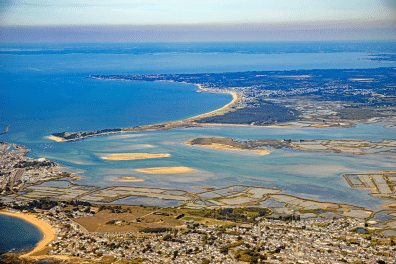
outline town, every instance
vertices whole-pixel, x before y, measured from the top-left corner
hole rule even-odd
[[[43,158],[35,159],[30,158],[25,154],[31,151],[24,146],[10,143],[0,142],[0,194],[5,195],[15,193],[24,188],[25,186],[44,180],[54,179],[58,177],[66,177],[67,175],[56,169],[57,165],[53,162]]]
[[[89,263],[113,263],[117,261],[134,261],[130,263],[346,263],[392,263],[396,257],[395,231],[380,232],[367,228],[368,223],[362,219],[347,218],[287,220],[260,218],[254,223],[247,224],[228,221],[214,221],[210,219],[204,221],[185,220],[182,225],[166,228],[152,227],[148,224],[139,231],[117,231],[119,227],[133,225],[136,221],[115,220],[125,213],[138,210],[142,206],[101,206],[78,201],[49,202],[44,200],[33,202],[3,203],[9,212],[37,212],[36,217],[50,223],[56,230],[57,238],[35,256],[45,255],[49,259],[67,255],[70,262],[82,262],[89,259]],[[102,211],[116,219],[107,218],[105,225],[115,231],[99,232],[88,232],[86,228],[78,223],[78,219],[83,217],[92,218]],[[145,206],[146,212],[154,212],[165,217],[166,213],[159,214],[158,208]],[[179,211],[175,207],[159,210],[167,212]],[[144,221],[144,217],[139,217],[139,221]]]
[[[366,122],[375,123],[379,122],[396,123],[396,111],[395,68],[377,68],[375,69],[333,70],[311,70],[247,72],[192,74],[95,75],[86,76],[86,78],[102,80],[135,81],[153,82],[162,81],[192,84],[199,87],[198,92],[221,93],[230,93],[238,97],[235,103],[228,107],[227,111],[209,115],[199,116],[180,121],[160,124],[125,128],[116,128],[97,131],[75,132],[57,132],[52,134],[52,139],[58,141],[70,141],[98,135],[126,132],[154,130],[167,130],[182,127],[197,127],[212,124],[230,124],[262,126],[283,126],[306,127],[314,126],[337,127],[349,127],[354,126],[356,122]]]
[[[56,239],[32,257],[51,259],[66,258],[70,261],[109,263],[117,261],[129,261],[135,263],[293,263],[392,262],[396,256],[396,236],[393,206],[388,210],[376,212],[350,205],[318,202],[283,194],[281,190],[258,187],[237,185],[219,189],[211,188],[199,193],[190,193],[179,190],[131,187],[117,187],[101,188],[72,183],[73,175],[60,171],[57,163],[44,159],[31,159],[25,154],[30,151],[26,147],[16,144],[1,142],[1,197],[0,207],[5,211],[17,214],[33,213],[36,217],[49,223],[55,230]],[[259,144],[275,148],[290,147],[292,143],[303,149],[309,142],[312,150],[312,144],[325,145],[331,150],[344,147],[349,153],[354,145],[361,147],[361,142],[325,142],[285,141],[240,142],[225,138],[193,139],[194,143],[207,144],[218,141],[236,148],[251,148]],[[372,187],[385,198],[393,193],[394,174],[383,173],[376,175],[344,175],[347,182],[354,188]],[[164,207],[140,205],[113,205],[109,203],[131,195],[176,201],[178,205]],[[18,255],[6,254],[4,261],[13,261]],[[384,143],[366,142],[365,147],[370,147],[372,143],[380,151],[377,145]]]
[[[312,123],[327,123],[337,125],[341,122],[345,122],[353,120],[368,120],[373,118],[388,119],[394,119],[395,113],[396,93],[394,80],[395,68],[378,68],[376,69],[334,70],[265,71],[261,72],[244,72],[197,74],[165,74],[143,75],[99,75],[87,76],[87,78],[106,80],[139,81],[165,81],[194,84],[198,85],[203,91],[215,93],[228,92],[234,92],[240,95],[241,99],[233,111],[223,115],[200,119],[199,123],[251,124],[258,125],[268,125],[296,121]]]
[[[46,221],[55,229],[55,238],[41,250],[28,257],[35,260],[101,263],[331,263],[392,263],[396,257],[396,213],[394,203],[378,212],[352,205],[320,202],[284,194],[282,190],[253,186],[236,185],[220,188],[208,188],[198,192],[129,186],[100,187],[80,185],[72,181],[77,177],[63,171],[57,164],[44,158],[33,159],[26,156],[30,150],[21,145],[0,142],[0,205],[3,211],[18,214],[35,214],[36,218]],[[82,132],[68,132],[54,133],[51,139],[62,141],[76,140],[92,136],[132,131],[161,130],[210,124],[236,124],[268,126],[310,127],[354,126],[355,122],[388,122],[386,128],[391,129],[396,121],[395,109],[396,95],[393,67],[355,70],[314,70],[204,74],[108,75],[86,76],[95,79],[134,81],[167,81],[199,85],[199,91],[215,93],[231,93],[236,96],[228,109],[220,114],[199,116],[183,121],[139,127]],[[207,147],[222,145],[226,149],[260,151],[267,149],[292,148],[300,151],[346,153],[352,155],[381,155],[394,156],[395,140],[384,140],[380,142],[356,140],[259,140],[237,141],[231,138],[194,138],[186,143],[194,146]],[[370,189],[374,192],[369,195],[394,200],[395,172],[385,171],[371,174],[344,174],[346,184],[352,188]],[[169,205],[161,206],[111,204],[130,196],[166,200]],[[12,263],[19,262],[20,255],[6,253],[2,261]]]

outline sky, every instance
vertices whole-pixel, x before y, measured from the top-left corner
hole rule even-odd
[[[87,41],[141,42],[148,41],[273,41],[280,40],[352,40],[357,39],[368,40],[396,39],[396,0],[243,0],[139,0],[0,0],[0,41],[4,42]]]

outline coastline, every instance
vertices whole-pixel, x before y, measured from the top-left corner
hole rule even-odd
[[[187,83],[197,86],[198,88],[197,92],[218,93],[226,93],[231,94],[233,98],[229,103],[218,109],[188,118],[180,120],[156,124],[114,129],[108,129],[96,131],[88,131],[55,133],[46,137],[48,139],[58,142],[63,142],[74,141],[91,137],[103,135],[127,133],[134,132],[157,131],[163,131],[175,129],[183,127],[187,128],[192,127],[232,126],[252,127],[256,126],[274,128],[300,128],[306,126],[292,125],[286,123],[282,125],[276,124],[263,125],[247,124],[217,123],[210,123],[198,122],[199,120],[216,116],[220,116],[230,112],[235,111],[245,107],[237,107],[238,103],[243,97],[235,91],[227,90],[219,90],[208,88],[204,88],[201,84],[195,83]],[[321,128],[326,127],[352,127],[353,125],[347,122],[342,123],[336,122],[337,123],[317,124],[315,123],[309,124],[305,127]],[[165,82],[175,82],[171,80],[158,80]],[[262,155],[266,153],[256,153]],[[186,82],[177,82],[181,84]],[[98,80],[102,78],[94,78]]]
[[[19,218],[35,226],[43,233],[44,237],[43,239],[38,242],[33,250],[21,256],[22,257],[31,257],[31,255],[40,251],[44,249],[49,243],[55,239],[55,229],[48,223],[35,217],[35,214],[23,213],[13,213],[5,211],[0,211],[0,214]]]
[[[232,101],[224,106],[216,110],[206,113],[189,118],[181,121],[192,121],[204,118],[213,116],[214,115],[221,115],[226,113],[232,110],[233,107],[241,100],[241,96],[237,93],[232,91],[224,91],[221,93],[227,93],[232,95],[233,97]],[[214,93],[214,92],[202,87],[200,84],[195,84],[199,89],[199,90],[210,93]]]
[[[183,144],[191,146],[195,146],[207,148],[220,150],[235,151],[239,151],[248,152],[252,154],[265,156],[263,155],[268,155],[272,152],[271,151],[264,149],[249,149],[241,148],[224,144],[219,143],[203,144],[199,144],[193,143],[194,139],[192,139],[187,142],[183,143]]]
[[[195,116],[186,119],[163,123],[150,125],[140,126],[135,127],[123,128],[116,132],[112,131],[107,132],[101,131],[96,131],[88,132],[88,135],[79,136],[69,139],[64,138],[52,135],[47,136],[46,138],[58,142],[62,142],[73,141],[95,136],[127,132],[137,132],[161,130],[169,130],[185,126],[188,127],[198,127],[218,125],[233,125],[231,124],[214,124],[196,123],[197,120],[218,115],[222,115],[231,111],[233,111],[233,109],[241,99],[241,97],[238,93],[231,91],[225,91],[217,92],[204,88],[199,84],[193,84],[198,87],[199,91],[211,93],[227,93],[232,95],[233,99],[229,103],[222,107],[213,111]],[[75,132],[73,133],[67,133],[75,135],[83,133],[81,132]]]
[[[5,130],[5,132],[1,133],[0,134],[1,135],[6,134],[8,132],[10,125],[8,125]]]
[[[48,135],[50,136],[46,136],[46,138],[57,142],[63,142],[68,140],[63,139],[63,138],[52,135]]]

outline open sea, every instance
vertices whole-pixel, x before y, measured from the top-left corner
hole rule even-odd
[[[45,157],[79,173],[84,177],[75,183],[102,186],[112,186],[116,185],[156,187],[198,191],[194,186],[223,187],[236,184],[250,185],[281,189],[288,194],[322,201],[339,202],[375,209],[388,202],[368,195],[370,190],[351,189],[343,177],[343,173],[374,172],[395,169],[395,159],[388,157],[313,153],[294,150],[275,150],[268,156],[251,155],[186,146],[181,143],[198,136],[219,136],[243,139],[292,139],[345,138],[379,140],[395,138],[395,132],[378,124],[367,125],[361,124],[354,128],[321,128],[281,129],[258,127],[212,127],[136,133],[127,136],[113,135],[96,137],[73,142],[57,143],[45,137],[56,132],[86,131],[152,124],[183,119],[218,109],[231,101],[232,97],[227,94],[198,93],[195,85],[160,82],[155,83],[95,80],[84,78],[88,75],[117,74],[215,73],[221,72],[314,69],[343,69],[396,67],[396,62],[381,62],[368,60],[370,55],[396,52],[396,45],[391,42],[252,42],[248,43],[72,43],[0,44],[0,131],[11,125],[8,133],[0,136],[0,140],[24,145],[31,149],[29,156],[34,158]],[[99,158],[103,154],[121,152],[171,153],[171,158],[133,161],[105,161]],[[196,169],[195,173],[175,175],[154,175],[139,173],[133,169],[158,166],[188,166]],[[120,176],[133,176],[146,181],[131,183],[113,182]]]

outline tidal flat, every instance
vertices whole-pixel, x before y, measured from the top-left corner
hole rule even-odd
[[[394,62],[367,60],[372,52],[382,50],[383,44],[370,45],[360,43],[358,52],[345,50],[339,54],[340,45],[333,42],[325,53],[319,52],[321,44],[315,43],[305,44],[308,53],[291,53],[282,43],[249,45],[245,43],[236,45],[247,54],[238,53],[221,43],[221,49],[204,53],[192,53],[190,48],[175,55],[161,52],[165,47],[157,46],[159,52],[154,55],[141,46],[136,50],[112,48],[105,51],[89,45],[83,49],[77,44],[65,49],[60,53],[53,54],[52,48],[40,43],[40,52],[31,52],[23,47],[18,51],[5,49],[2,57],[7,59],[7,66],[1,69],[4,79],[3,98],[20,98],[5,101],[4,122],[13,121],[7,133],[2,135],[2,140],[27,145],[33,158],[48,158],[67,168],[79,170],[81,178],[72,180],[75,184],[102,188],[123,187],[153,188],[200,193],[205,188],[220,190],[234,185],[281,190],[288,195],[321,202],[340,203],[348,201],[351,205],[376,210],[392,201],[372,196],[373,189],[352,188],[343,174],[367,175],[394,170],[395,161],[391,151],[385,145],[381,147],[381,153],[391,155],[373,155],[377,148],[361,148],[363,155],[357,155],[345,144],[338,148],[334,140],[362,140],[379,143],[383,140],[395,140],[393,111],[386,105],[394,99],[378,95],[390,91]],[[111,72],[118,75],[157,75],[161,77],[191,74],[198,78],[215,77],[222,82],[229,80],[236,81],[234,86],[227,84],[224,90],[229,87],[242,96],[236,108],[248,104],[253,107],[262,101],[249,101],[250,93],[260,90],[260,96],[276,96],[278,89],[268,90],[256,86],[246,89],[238,84],[259,80],[271,85],[283,84],[293,88],[282,91],[294,98],[280,96],[264,101],[268,107],[278,106],[290,118],[289,122],[264,127],[244,126],[216,125],[214,119],[209,127],[186,127],[165,131],[143,131],[98,136],[71,142],[55,142],[45,137],[51,134],[66,131],[101,131],[118,132],[117,128],[151,125],[182,120],[213,111],[229,103],[232,97],[228,94],[197,93],[196,85],[164,82],[129,82],[117,80],[108,81],[89,79],[84,76],[105,75]],[[221,137],[239,140],[313,141],[304,145],[305,149],[264,149],[271,152],[264,156],[242,151],[194,147],[182,144],[197,137]],[[365,109],[361,111],[338,102],[331,83],[320,77],[322,72],[337,82],[345,100],[355,91],[343,89],[343,83],[355,87],[360,101],[367,104],[374,98],[382,109]],[[65,197],[80,197],[80,189],[76,187],[72,192],[42,186],[22,195],[40,198],[52,191]],[[102,156],[133,153],[170,154],[165,158],[125,160],[102,160]],[[179,174],[140,173],[136,168],[183,167],[193,168],[195,172]],[[328,101],[317,101],[304,86],[308,83],[317,90],[312,93],[319,93],[318,87],[323,87]],[[279,71],[265,77],[247,71]],[[229,203],[240,202],[243,198],[227,197]],[[268,45],[276,49],[270,54],[262,53]],[[372,87],[372,78],[379,78],[380,86]],[[356,75],[371,74],[377,77],[350,76],[350,70]],[[201,44],[191,44],[192,50],[201,50]],[[362,120],[366,123],[353,123],[350,119]],[[299,112],[301,121],[291,116]],[[213,61],[221,61],[222,65],[213,65]],[[377,112],[381,112],[381,118],[373,117]],[[341,123],[337,117],[350,121]],[[3,200],[15,199],[14,194]],[[109,198],[118,197],[109,192]],[[297,111],[285,111],[290,107]],[[296,83],[301,89],[294,90]],[[382,183],[381,191],[387,189]],[[141,64],[133,63],[136,58]],[[4,129],[10,124],[3,123]],[[56,60],[63,64],[53,64]],[[130,56],[118,56],[125,53]],[[116,55],[109,51],[117,51]]]
[[[385,128],[383,124],[376,124],[358,124],[353,128],[337,127],[320,128],[308,127],[304,128],[260,127],[230,127],[214,126],[203,128],[184,128],[167,131],[147,131],[143,133],[132,133],[133,137],[118,135],[107,135],[66,143],[54,143],[54,147],[60,153],[75,153],[75,148],[79,148],[80,154],[91,165],[75,164],[70,165],[84,171],[82,179],[73,181],[80,184],[104,187],[118,186],[148,188],[176,189],[194,193],[201,192],[198,187],[223,188],[233,185],[241,185],[280,189],[289,195],[323,202],[344,203],[373,210],[379,210],[391,201],[371,196],[372,190],[368,189],[351,188],[343,174],[363,174],[394,170],[395,157],[368,153],[363,156],[340,151],[316,152],[312,149],[284,148],[269,148],[270,154],[261,156],[245,151],[240,151],[194,147],[183,144],[195,138],[212,136],[227,138],[231,137],[241,141],[253,139],[282,141],[288,139],[305,142],[304,146],[325,146],[350,145],[354,142],[370,141],[375,150],[383,153],[381,140],[394,140],[393,130]],[[109,161],[98,159],[104,149],[120,152],[123,146],[127,146],[126,153],[146,145],[157,147],[141,150],[156,153],[168,153],[171,157],[154,159]],[[186,167],[195,169],[194,172],[179,174],[145,173],[138,170],[144,168],[157,168],[161,167]],[[114,181],[114,179],[120,179],[120,175],[145,181]],[[74,154],[71,162],[79,156]],[[84,150],[80,150],[83,144]]]

